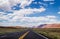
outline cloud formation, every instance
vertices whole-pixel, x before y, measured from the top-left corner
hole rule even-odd
[[[2,12],[0,12],[0,25],[4,25],[2,26],[6,25],[6,26],[10,25],[8,26],[12,25],[16,26],[17,25],[30,27],[35,26],[46,23],[46,24],[49,23],[60,23],[56,21],[58,20],[56,19],[57,17],[53,15],[42,16],[36,17],[25,17],[25,15],[28,15],[36,13],[41,13],[47,10],[46,9],[46,8],[42,6],[39,8],[29,8],[31,7],[25,8],[25,7],[30,5],[34,0],[0,0],[0,9],[5,10]],[[12,10],[12,7],[18,5],[16,4],[20,4],[19,7],[20,8],[22,9],[16,10]],[[35,4],[39,4],[37,3],[45,5],[47,5],[41,2],[37,2],[39,3],[35,2]],[[53,0],[42,0],[45,1],[55,1]],[[8,13],[5,11],[9,11],[8,12],[11,11],[11,13],[6,14]],[[52,4],[52,3],[51,2],[51,4]]]
[[[21,8],[25,8],[25,6],[29,6],[32,2],[33,1],[35,0],[0,0],[0,9],[7,10],[5,11],[10,10],[11,10],[11,7],[16,6],[17,4],[21,4],[20,5]]]
[[[42,0],[45,1],[56,1],[54,0]]]

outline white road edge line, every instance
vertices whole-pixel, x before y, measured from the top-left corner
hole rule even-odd
[[[48,39],[48,38],[44,36],[33,31],[35,33],[38,35],[43,37],[44,38]]]

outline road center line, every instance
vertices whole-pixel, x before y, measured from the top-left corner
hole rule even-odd
[[[27,32],[21,36],[20,35],[19,39],[23,39],[29,32],[30,31]]]

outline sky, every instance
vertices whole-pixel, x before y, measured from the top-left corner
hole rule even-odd
[[[56,23],[59,24],[60,22],[60,0],[0,0],[0,26],[17,26],[30,27],[37,26],[41,24],[52,24]]]

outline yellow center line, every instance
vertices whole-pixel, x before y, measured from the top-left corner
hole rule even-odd
[[[29,32],[30,31],[27,32],[21,36],[20,35],[19,39],[23,39]]]

